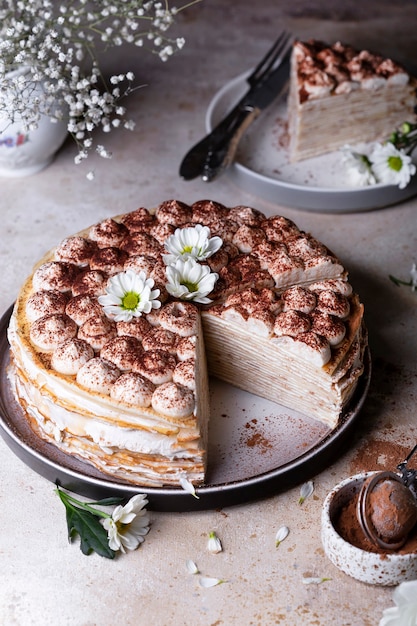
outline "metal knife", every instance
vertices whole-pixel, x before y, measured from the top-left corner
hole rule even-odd
[[[263,80],[248,91],[222,121],[215,127],[211,133],[204,138],[187,153],[180,166],[180,176],[186,180],[190,180],[200,175],[205,182],[210,182],[223,171],[233,162],[239,142],[244,133],[251,124],[268,105],[272,103],[283,90],[286,85],[289,75],[289,69],[290,51],[288,51],[280,65]]]

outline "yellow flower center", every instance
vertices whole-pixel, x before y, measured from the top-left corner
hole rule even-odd
[[[388,159],[388,166],[393,170],[397,172],[401,170],[403,163],[401,158],[397,156],[390,156]]]
[[[128,310],[135,310],[137,307],[140,301],[140,297],[137,293],[131,292],[127,292],[123,297],[121,302],[122,306],[123,309]]]
[[[186,282],[188,281],[184,281],[180,283],[186,287],[190,293],[193,293],[198,291],[198,284],[194,283]]]

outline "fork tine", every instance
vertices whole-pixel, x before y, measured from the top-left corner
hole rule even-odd
[[[271,68],[286,48],[291,38],[290,34],[285,31],[283,31],[255,68],[248,78],[247,80],[250,85],[252,85],[260,80]]]

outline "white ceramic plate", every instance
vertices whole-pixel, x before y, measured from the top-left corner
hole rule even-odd
[[[365,211],[399,203],[417,194],[417,175],[403,191],[392,185],[376,185],[367,187],[353,188],[349,185],[341,163],[340,153],[335,152],[294,164],[289,164],[287,146],[288,142],[287,129],[286,93],[281,98],[272,104],[254,123],[241,140],[235,162],[229,169],[227,173],[236,184],[250,193],[277,204],[306,210],[330,213]],[[206,113],[206,127],[208,132],[219,122],[246,91],[247,86],[245,73],[226,84],[213,98]]]

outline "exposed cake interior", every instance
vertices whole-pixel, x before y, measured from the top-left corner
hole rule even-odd
[[[295,41],[291,61],[288,110],[290,145],[290,161],[294,162],[331,152],[347,144],[384,140],[403,122],[415,120],[416,95],[417,81],[400,65],[392,60],[366,50],[357,50],[350,46],[337,42],[331,45],[314,39],[307,42]]]
[[[209,373],[239,387],[320,420],[332,428],[336,426],[362,374],[366,335],[363,319],[363,306],[347,280],[347,274],[339,259],[311,235],[300,230],[292,221],[280,216],[268,217],[251,207],[239,206],[229,208],[206,199],[190,205],[171,199],[152,212],[144,208],[110,219],[105,219],[85,231],[65,239],[39,262],[21,289],[8,327],[12,358],[9,373],[12,388],[34,431],[59,449],[85,460],[115,479],[142,486],[183,485],[185,480],[197,485],[205,481],[209,416]],[[211,238],[219,237],[218,249],[201,262],[217,279],[208,304],[185,301],[172,294],[167,283],[166,244],[170,236],[205,225]],[[129,270],[154,279],[154,287],[160,290],[158,307],[129,320],[116,320],[103,309],[101,298],[114,277],[124,276]]]

